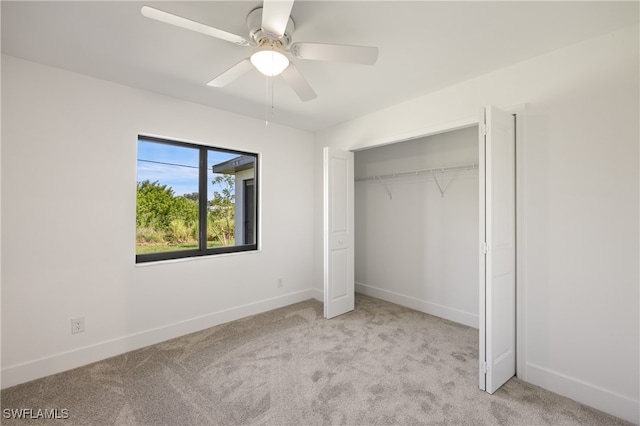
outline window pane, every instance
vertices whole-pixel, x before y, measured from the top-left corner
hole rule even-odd
[[[136,254],[155,253],[198,249],[198,187],[199,149],[138,139],[136,237]]]
[[[258,245],[257,154],[142,136],[138,137],[138,158],[136,232],[136,263],[257,250]]]
[[[256,240],[255,235],[255,197],[254,184],[256,160],[255,156],[208,150],[208,183],[207,196],[208,210],[207,233],[207,248],[254,244]]]

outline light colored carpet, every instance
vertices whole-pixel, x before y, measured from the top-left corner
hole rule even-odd
[[[209,329],[59,374],[1,391],[2,408],[67,409],[69,418],[58,423],[68,425],[408,425],[421,424],[484,425],[629,425],[623,421],[513,378],[492,396],[480,391],[477,386],[478,330],[359,294],[354,312],[329,320],[322,319],[322,303],[311,300]],[[3,420],[3,424],[47,424],[44,420]]]

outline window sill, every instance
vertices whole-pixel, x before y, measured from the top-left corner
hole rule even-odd
[[[196,261],[211,260],[233,256],[238,256],[256,254],[263,252],[260,248],[256,250],[244,251],[228,253],[224,253],[209,255],[188,257],[173,259],[162,260],[145,262],[135,263],[134,266],[137,267],[146,267],[169,264],[188,262]]]

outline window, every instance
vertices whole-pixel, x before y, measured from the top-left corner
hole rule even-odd
[[[258,192],[257,154],[172,141],[150,137],[138,136],[136,224],[136,263],[244,251],[257,250],[258,242],[257,226],[258,222],[257,196]]]

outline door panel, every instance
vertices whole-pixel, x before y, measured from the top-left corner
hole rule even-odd
[[[347,294],[349,287],[348,283],[349,279],[348,266],[348,250],[338,248],[332,250],[330,254],[331,258],[331,276],[330,278],[331,288],[330,292],[332,301],[339,300],[347,296]]]
[[[324,283],[324,318],[331,318],[353,310],[355,302],[354,285],[354,196],[353,153],[332,148],[325,147],[323,153],[324,194],[323,219]]]
[[[516,275],[515,252],[516,235],[515,220],[515,119],[513,115],[489,106],[484,109],[484,120],[485,126],[481,126],[481,160],[480,164],[481,186],[481,244],[486,243],[481,259],[480,308],[480,388],[490,393],[494,392],[515,374],[515,279]],[[486,365],[486,375],[482,370]]]

